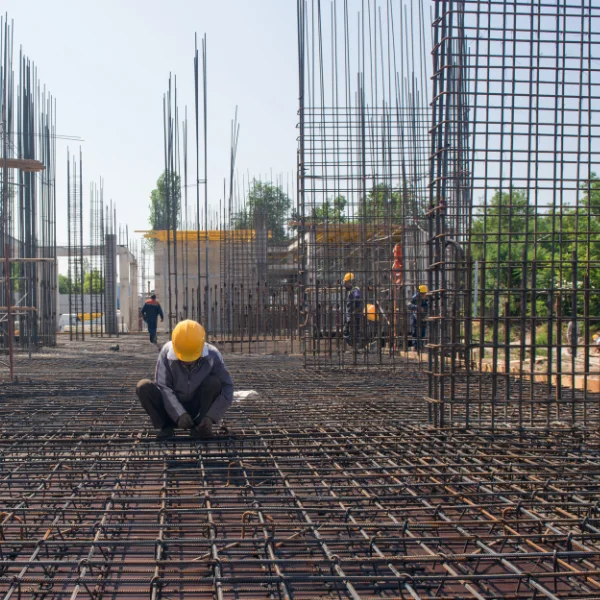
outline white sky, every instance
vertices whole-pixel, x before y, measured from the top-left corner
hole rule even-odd
[[[187,103],[190,130],[194,128],[193,81],[194,33],[207,34],[208,68],[209,202],[216,208],[223,193],[223,178],[228,176],[231,120],[238,104],[238,118],[241,125],[237,164],[242,174],[292,177],[296,167],[298,90],[296,0],[121,0],[85,1],[63,0],[4,0],[2,8],[14,22],[15,56],[20,46],[37,65],[41,80],[57,99],[57,134],[83,137],[84,192],[102,176],[105,182],[105,199],[116,201],[118,222],[129,225],[130,239],[134,229],[148,229],[148,197],[164,167],[162,116],[163,93],[167,90],[169,73],[177,74],[181,115]],[[66,149],[78,152],[78,142],[58,141],[58,243],[66,243]],[[84,214],[89,215],[89,199],[84,194]],[[189,166],[195,178],[194,152]]]

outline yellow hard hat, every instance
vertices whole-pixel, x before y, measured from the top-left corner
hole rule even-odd
[[[419,288],[419,292],[424,294],[428,292],[428,288],[427,285],[420,285]]]
[[[354,281],[355,277],[353,273],[349,272],[345,274],[344,278],[344,282]]]
[[[206,339],[206,334],[204,328],[198,322],[191,320],[184,320],[177,324],[172,333],[172,341],[174,353],[181,362],[194,362],[201,357],[204,347]]]
[[[367,318],[368,321],[376,321],[378,317],[376,306],[373,304],[367,304],[366,306]]]

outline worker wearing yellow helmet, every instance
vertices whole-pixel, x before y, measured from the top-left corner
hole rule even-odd
[[[159,354],[154,381],[144,379],[138,383],[136,392],[143,407],[149,416],[157,432],[157,439],[163,440],[173,436],[175,427],[190,431],[190,436],[200,438],[211,437],[213,425],[221,420],[233,401],[233,382],[220,353],[215,347],[207,343],[205,330],[198,322],[186,320],[179,323],[172,332],[172,341],[164,345]]]
[[[345,315],[344,338],[351,344],[357,344],[360,338],[363,312],[363,303],[360,289],[356,284],[355,275],[351,272],[347,272],[344,277],[344,286],[346,290],[346,308]]]
[[[412,344],[415,351],[419,351],[423,349],[425,344],[427,332],[427,324],[426,319],[428,312],[428,299],[427,297],[428,289],[427,285],[422,284],[418,286],[418,291],[412,297],[409,306],[411,310],[410,324],[411,328],[411,335],[413,339]]]

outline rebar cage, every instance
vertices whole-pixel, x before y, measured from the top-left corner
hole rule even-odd
[[[305,313],[304,352],[307,366],[394,365],[409,346],[422,353],[426,339],[415,339],[410,322],[416,309],[410,308],[413,295],[426,281],[429,136],[429,117],[424,54],[426,34],[423,4],[368,3],[356,16],[346,3],[333,3],[329,9],[303,1],[298,2],[300,86],[298,188],[298,260],[300,272],[300,301]],[[348,295],[354,287],[359,290],[360,302],[349,308]],[[347,290],[342,284],[345,277],[352,282]]]
[[[429,361],[431,416],[435,424],[488,424],[493,428],[501,422],[515,422],[518,426],[599,425],[600,357],[594,339],[600,328],[598,281],[600,254],[600,231],[597,218],[600,205],[600,185],[597,174],[599,90],[600,10],[589,2],[453,2],[435,3],[434,37],[433,120],[431,139],[431,208],[429,214],[429,275],[431,306]]]
[[[56,162],[55,125],[55,100],[40,82],[35,64],[20,51],[16,57],[13,46],[13,28],[5,17],[0,17],[0,112],[1,116],[0,203],[0,217],[2,225],[0,229],[0,346],[4,352],[15,347],[30,351],[41,346],[54,346],[56,339],[57,289],[55,167]],[[12,366],[12,352],[7,352]]]

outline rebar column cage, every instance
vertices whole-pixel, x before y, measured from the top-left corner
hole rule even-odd
[[[68,285],[69,319],[68,331],[70,340],[85,339],[84,325],[85,313],[85,303],[84,288],[85,272],[83,237],[83,203],[82,154],[80,148],[78,161],[75,156],[67,155],[67,220],[68,242]]]
[[[55,164],[56,160],[55,137],[55,100],[39,80],[36,65],[21,51],[14,55],[14,28],[5,17],[0,17],[0,263],[0,348],[9,354],[9,367],[12,372],[12,349],[31,350],[43,346],[54,346],[56,341],[57,285],[55,207]]]
[[[305,363],[309,366],[393,366],[410,346],[418,349],[410,329],[410,301],[420,284],[426,284],[426,257],[429,156],[429,118],[424,51],[427,38],[423,3],[417,1],[405,4],[333,2],[328,8],[298,0],[298,29],[300,85],[298,177],[297,250],[300,273],[299,299]],[[362,303],[349,316],[343,280],[346,273],[354,275],[354,285],[360,289]]]
[[[598,347],[593,341],[600,328],[600,183],[598,172],[600,90],[600,8],[586,0],[545,2],[488,0],[434,2],[433,45],[434,68],[431,140],[431,191],[429,213],[429,385],[430,419],[436,425],[499,427],[597,427],[600,378]]]
[[[101,178],[99,185],[95,183],[90,184],[90,219],[89,282],[86,290],[88,306],[86,312],[88,312],[84,321],[89,320],[89,333],[94,336],[103,336],[105,332],[105,324],[104,311],[105,299],[104,294],[105,290],[104,281],[105,244],[104,233],[104,191],[103,182]]]

